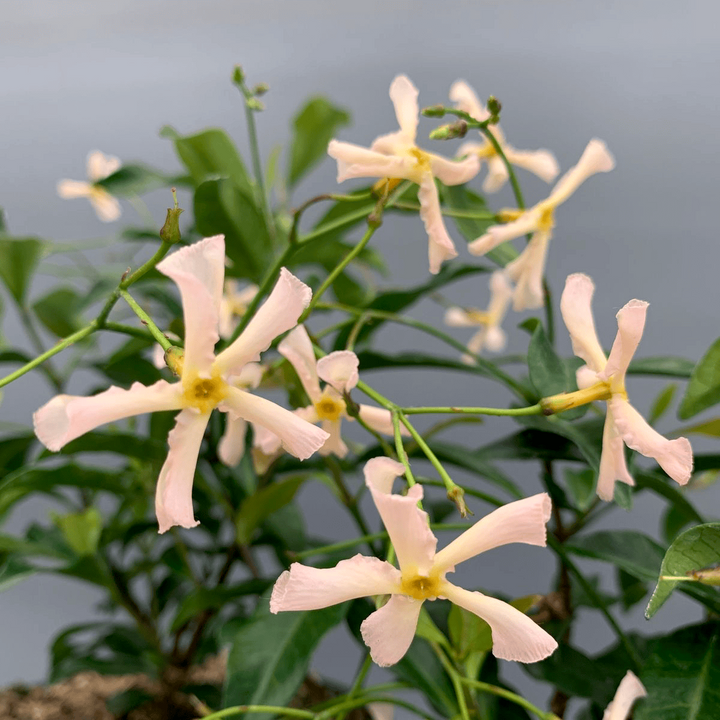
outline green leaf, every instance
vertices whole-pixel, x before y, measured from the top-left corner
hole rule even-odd
[[[310,99],[293,119],[293,135],[290,152],[290,164],[287,183],[291,187],[326,155],[328,143],[335,135],[338,129],[349,124],[350,116],[347,111],[332,105],[325,97],[318,96]]]
[[[568,389],[568,382],[565,365],[555,352],[546,335],[542,325],[538,324],[534,331],[528,347],[528,366],[530,379],[541,397],[546,397],[564,392]]]
[[[80,297],[72,288],[62,287],[52,291],[34,303],[32,307],[37,317],[47,329],[59,337],[65,337],[78,330],[81,324],[79,312],[82,301]]]
[[[492,637],[490,625],[476,615],[465,610],[452,603],[448,618],[448,625],[451,642],[460,659],[465,659],[471,652],[486,652],[492,649]]]
[[[440,630],[431,617],[425,607],[421,608],[415,635],[431,642],[437,643],[449,649],[449,644],[447,639]]]
[[[578,471],[566,469],[564,473],[567,490],[575,508],[582,512],[586,512],[595,500],[595,473],[589,467]]]
[[[194,208],[197,230],[205,236],[225,234],[226,255],[232,260],[233,265],[228,271],[229,275],[249,278],[257,282],[261,281],[271,261],[272,249],[269,233],[262,213],[252,200],[252,196],[230,179],[205,180],[197,189],[194,198]]]
[[[126,197],[143,194],[152,190],[172,184],[175,180],[143,164],[126,164],[112,174],[96,183],[112,195],[120,197]]]
[[[640,675],[640,679],[647,691],[648,696],[637,704],[634,713],[635,720],[716,720],[720,715],[720,644],[718,640],[720,629],[716,621],[683,628],[652,643],[650,655]]]
[[[693,362],[685,358],[670,356],[659,356],[634,360],[630,363],[627,373],[634,375],[651,375],[675,377],[685,379],[689,378],[695,366]]]
[[[694,368],[684,396],[681,402],[678,414],[681,419],[687,419],[720,402],[720,339],[717,339]]]
[[[43,252],[44,245],[38,238],[17,238],[4,236],[0,238],[0,277],[13,297],[19,304],[23,304],[25,299],[30,280],[38,264]]]
[[[91,507],[83,511],[64,515],[55,515],[54,522],[60,529],[67,543],[78,556],[92,555],[97,551],[102,531],[102,518],[97,508]]]
[[[677,388],[677,384],[671,383],[664,388],[659,394],[653,403],[650,410],[648,420],[649,424],[653,425],[665,414],[674,398]]]
[[[229,654],[224,692],[224,707],[245,704],[262,704],[284,706],[292,699],[305,677],[315,648],[325,634],[343,619],[347,611],[347,604],[336,605],[325,609],[306,612],[288,612],[271,615],[265,602],[258,609],[252,619],[241,627],[234,637]],[[265,720],[273,716],[269,714],[253,714],[259,720]]]
[[[681,428],[672,434],[681,435],[690,434],[692,433],[705,435],[711,437],[720,437],[720,418],[713,418],[713,419],[700,423],[694,425]]]
[[[18,583],[30,577],[39,571],[38,569],[21,559],[10,555],[4,562],[0,563],[0,592],[8,589]]]
[[[678,536],[668,549],[663,559],[656,587],[646,609],[645,616],[650,619],[665,602],[671,594],[675,587],[682,583],[686,584],[685,580],[663,579],[668,577],[689,579],[689,573],[713,565],[717,565],[720,560],[720,523],[709,523],[689,529]]]

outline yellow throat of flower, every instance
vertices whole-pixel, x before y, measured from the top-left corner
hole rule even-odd
[[[473,308],[466,309],[467,317],[474,323],[479,325],[488,326],[491,322],[491,317],[488,312]]]
[[[201,378],[196,372],[192,372],[182,378],[184,406],[196,408],[203,413],[208,413],[218,405],[228,394],[229,386],[219,375],[213,375],[209,378]]]
[[[441,593],[441,587],[443,583],[439,573],[435,572],[431,572],[429,576],[425,576],[414,573],[410,574],[403,573],[401,584],[401,593],[418,600],[435,600]]]
[[[337,421],[346,411],[345,403],[339,398],[325,391],[320,398],[314,405],[316,412],[320,420]]]
[[[538,230],[548,232],[552,230],[555,224],[554,219],[554,213],[555,209],[553,205],[542,205],[539,207],[540,213],[538,224]]]

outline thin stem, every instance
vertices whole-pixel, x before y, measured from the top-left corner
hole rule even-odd
[[[478,219],[497,220],[497,214],[490,212],[476,212],[459,210],[441,207],[441,212],[444,216],[471,219]],[[394,209],[402,210],[419,211],[422,207],[418,204],[407,202],[396,202],[393,206]]]
[[[242,705],[224,709],[204,716],[204,720],[217,720],[245,713],[270,713],[273,715],[277,715],[289,717],[304,718],[309,720],[313,720],[318,716],[310,711],[278,706],[262,705]]]
[[[541,710],[523,697],[503,688],[480,681],[467,678],[461,676],[460,681],[468,686],[478,690],[504,698],[520,706],[536,715],[543,720],[561,720],[554,713]]]
[[[398,410],[391,410],[396,452],[399,460],[405,466],[405,476],[409,487],[417,483],[416,482],[410,466],[407,454],[404,445],[401,432],[400,423],[400,416]]]
[[[136,282],[149,271],[155,267],[164,257],[174,244],[163,241],[151,258],[144,263],[136,270],[121,281],[118,286],[120,290],[126,289]]]
[[[491,144],[497,154],[502,160],[507,170],[515,198],[519,209],[524,210],[525,204],[522,192],[513,168],[493,132],[492,132],[487,125],[478,128],[485,136]]]
[[[511,408],[507,409],[501,408],[473,407],[458,407],[454,406],[436,407],[432,406],[401,408],[402,413],[406,415],[419,414],[473,414],[495,416],[525,416],[542,414],[542,408],[539,403],[535,405],[523,408]]]
[[[347,701],[351,701],[361,688],[366,676],[370,669],[372,664],[372,659],[369,653],[365,656],[356,678],[350,690],[346,695]],[[342,720],[346,717],[346,712],[342,712],[337,715],[336,720]]]
[[[31,315],[25,306],[18,303],[19,316],[30,340],[36,352],[42,355],[45,353],[45,348],[37,330]],[[45,371],[48,378],[57,391],[62,390],[62,383],[53,366],[49,363],[46,366]]]
[[[464,690],[461,683],[462,677],[453,666],[438,643],[431,641],[430,644],[441,663],[450,677],[453,685],[458,702],[461,717],[465,720],[470,720],[465,694]]]
[[[115,332],[143,339],[148,339],[148,333],[139,328],[132,327],[132,326],[120,323],[106,321],[103,326],[104,330]]]
[[[324,554],[328,554],[354,547],[361,544],[374,542],[376,540],[386,540],[388,537],[387,532],[379,532],[348,540],[295,553],[293,552],[288,554],[295,560],[302,560],[311,557]]]
[[[166,337],[149,316],[126,290],[121,290],[120,294],[148,329],[155,339],[163,348],[166,352],[172,346],[172,342]]]

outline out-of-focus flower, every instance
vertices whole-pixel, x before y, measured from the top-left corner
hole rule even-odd
[[[341,438],[341,425],[343,418],[350,420],[343,395],[353,389],[358,381],[359,361],[355,353],[348,351],[337,351],[329,354],[316,362],[311,341],[303,325],[299,325],[279,344],[278,350],[293,366],[312,404],[295,412],[311,423],[320,423],[329,436],[319,453],[324,455],[333,454],[343,458],[349,450]],[[387,435],[393,435],[392,415],[388,410],[359,403],[358,416],[372,429]],[[320,386],[321,378],[327,384],[323,390]]]
[[[628,671],[621,682],[612,701],[606,709],[603,716],[603,720],[626,720],[635,701],[647,695],[646,689],[637,677],[632,671]]]
[[[472,364],[476,362],[473,355],[478,355],[485,348],[492,352],[499,352],[503,350],[506,344],[506,334],[501,326],[507,311],[512,295],[512,288],[503,271],[499,270],[492,273],[489,284],[491,296],[487,311],[483,311],[473,308],[449,307],[445,313],[444,321],[447,325],[455,327],[481,327],[467,343],[467,348],[470,354],[464,354],[461,359],[468,364]]]
[[[429,237],[429,257],[430,273],[438,273],[443,261],[455,257],[457,253],[443,221],[438,194],[434,180],[435,176],[447,185],[455,185],[467,182],[479,172],[480,163],[475,155],[460,161],[454,161],[420,149],[415,145],[418,122],[418,90],[404,74],[395,78],[390,87],[390,96],[393,103],[400,130],[377,138],[368,149],[354,144],[332,140],[328,147],[328,154],[338,161],[338,183],[350,178],[371,177],[409,180],[419,185],[420,216],[424,223]]]
[[[528,170],[549,184],[559,174],[559,166],[553,154],[549,150],[519,151],[508,144],[498,124],[492,126],[491,130],[509,163]],[[459,148],[458,156],[473,155],[488,164],[488,174],[483,183],[483,190],[488,193],[496,192],[507,182],[509,175],[505,164],[490,141],[484,138],[482,142],[466,142]],[[449,96],[459,110],[465,112],[480,122],[487,120],[491,115],[479,100],[475,92],[465,81],[459,80],[452,85]]]
[[[221,300],[219,318],[219,336],[225,340],[231,337],[239,320],[245,313],[248,307],[257,294],[259,287],[254,284],[249,284],[241,289],[237,280],[227,279],[224,285],[224,291]]]
[[[472,255],[483,255],[502,243],[532,232],[532,239],[518,257],[507,265],[505,269],[509,277],[516,285],[514,296],[514,309],[518,311],[541,307],[544,302],[542,284],[548,246],[555,222],[554,217],[556,208],[567,200],[586,179],[594,174],[613,170],[615,163],[603,141],[594,138],[588,144],[577,165],[570,169],[557,183],[547,199],[524,211],[500,211],[511,221],[504,225],[490,226],[485,234],[469,244],[468,249]]]
[[[567,278],[560,305],[562,315],[571,337],[574,354],[587,363],[577,371],[577,382],[583,402],[595,399],[607,401],[607,415],[605,423],[597,489],[598,496],[605,501],[613,500],[615,480],[634,486],[634,481],[627,470],[623,443],[645,456],[654,458],[671,478],[682,486],[690,480],[693,464],[692,449],[689,441],[683,437],[669,441],[653,429],[629,403],[625,385],[625,375],[642,336],[648,303],[634,298],[617,312],[618,332],[608,359],[604,354],[596,333],[591,306],[594,284],[587,275],[576,273]],[[563,395],[555,396],[560,407],[563,403]],[[554,399],[550,397],[548,408],[552,409]]]
[[[169,438],[170,450],[159,476],[156,497],[156,510],[161,533],[173,526],[192,527],[196,525],[192,505],[192,485],[199,450],[211,412],[214,408],[272,431],[290,453],[301,459],[307,458],[326,442],[327,434],[288,410],[238,387],[234,384],[277,336],[292,328],[311,298],[311,289],[284,268],[272,292],[240,336],[216,357],[213,348],[219,339],[218,324],[224,273],[225,244],[223,236],[215,236],[186,247],[165,258],[156,268],[177,283],[182,299],[185,329],[184,355],[179,364],[180,382],[171,383],[161,380],[148,387],[136,382],[129,390],[113,387],[92,397],[58,395],[34,414],[35,433],[47,448],[56,451],[72,440],[105,423],[149,412],[181,409]]]
[[[99,151],[94,151],[88,154],[87,163],[87,174],[89,182],[63,179],[57,183],[57,191],[59,196],[64,199],[71,199],[81,197],[88,198],[99,219],[104,222],[116,221],[121,215],[121,207],[119,201],[97,183],[118,170],[122,166],[119,158],[105,155]]]
[[[529,617],[506,603],[478,592],[467,591],[448,582],[445,577],[459,563],[493,548],[515,542],[546,546],[546,524],[551,514],[551,501],[547,494],[540,494],[505,505],[481,519],[441,551],[436,553],[437,540],[428,527],[428,515],[417,507],[424,494],[421,485],[413,485],[404,496],[392,494],[393,480],[404,472],[404,465],[385,457],[371,459],[365,466],[365,480],[394,547],[400,569],[377,558],[359,555],[340,562],[335,568],[319,569],[295,563],[276,582],[270,602],[270,612],[318,609],[363,596],[392,595],[387,603],[365,619],[361,626],[361,633],[374,661],[381,666],[393,665],[405,655],[413,639],[422,604],[425,600],[446,599],[479,616],[491,626],[494,655],[498,658],[523,662],[536,662],[548,656],[558,647],[556,641]]]

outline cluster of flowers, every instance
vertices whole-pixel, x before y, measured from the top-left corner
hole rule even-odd
[[[173,526],[193,527],[192,485],[198,453],[210,415],[215,408],[229,415],[218,452],[222,461],[232,466],[242,458],[247,423],[254,425],[254,459],[265,468],[283,449],[302,460],[317,452],[343,457],[348,450],[340,434],[341,419],[349,417],[347,398],[358,381],[358,357],[350,351],[333,352],[317,361],[311,340],[298,319],[311,300],[311,289],[283,267],[273,291],[237,338],[216,356],[215,343],[233,336],[235,316],[244,314],[258,288],[240,289],[224,281],[225,255],[224,238],[218,235],[179,250],[156,266],[177,284],[183,303],[185,331],[183,360],[176,364],[179,382],[159,381],[148,388],[136,382],[128,391],[114,387],[92,397],[58,395],[34,414],[37,437],[54,452],[75,438],[103,424],[146,412],[179,410],[157,486],[156,510],[161,533]],[[393,480],[404,472],[404,465],[386,457],[375,457],[365,465],[365,481],[395,549],[400,569],[376,558],[358,555],[326,570],[294,563],[276,582],[270,603],[271,612],[317,609],[363,596],[391,596],[361,626],[362,635],[378,665],[392,665],[405,654],[413,638],[423,601],[445,598],[484,619],[491,627],[495,657],[532,663],[552,654],[558,643],[531,619],[505,602],[457,587],[445,578],[459,563],[492,548],[515,542],[544,546],[552,502],[544,493],[505,505],[480,520],[439,553],[422,509],[423,487],[414,484],[405,495],[392,494]],[[669,441],[650,427],[628,401],[624,378],[643,331],[648,303],[633,299],[618,312],[618,334],[607,358],[596,335],[591,309],[594,284],[585,274],[568,276],[560,306],[576,355],[586,363],[576,374],[584,400],[606,400],[607,410],[597,491],[602,500],[612,500],[615,481],[634,484],[625,464],[624,444],[656,460],[678,484],[688,483],[692,469],[692,451],[685,437]],[[338,181],[361,177],[410,180],[419,186],[420,216],[428,233],[430,273],[437,273],[442,263],[458,254],[444,224],[435,178],[448,185],[464,183],[476,176],[484,160],[489,166],[484,191],[495,192],[509,179],[505,162],[490,142],[464,144],[456,161],[417,148],[418,92],[406,76],[398,76],[389,88],[400,130],[378,138],[367,148],[332,139],[327,152],[338,162]],[[484,347],[498,351],[506,344],[501,324],[511,302],[515,311],[542,306],[542,282],[555,211],[590,175],[611,170],[615,162],[602,141],[591,140],[577,164],[560,179],[548,198],[528,210],[500,212],[507,224],[495,225],[469,245],[470,253],[481,256],[501,243],[531,232],[531,240],[517,258],[489,278],[491,301],[486,312],[451,307],[445,319],[451,325],[478,325],[482,328],[469,344],[469,362]],[[259,387],[265,370],[259,359],[275,338],[289,331],[277,348],[295,370],[312,404],[292,412],[249,391]],[[89,173],[93,184],[62,182],[58,188],[63,197],[88,195],[105,221],[118,211],[94,182],[118,168],[114,159],[91,153]],[[511,148],[496,124],[492,132],[506,159],[550,182],[559,174],[557,163],[549,151],[522,152]],[[457,81],[449,93],[457,107],[481,122],[490,116],[467,84]],[[389,410],[353,404],[353,414],[374,430],[389,435],[394,431]],[[621,684],[610,718],[622,718],[643,688],[631,674]],[[561,397],[546,399],[552,411],[563,409]]]

